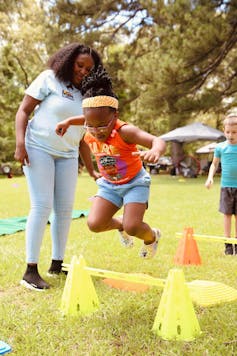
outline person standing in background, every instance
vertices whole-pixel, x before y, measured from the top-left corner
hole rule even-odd
[[[219,211],[224,214],[224,231],[225,237],[230,238],[231,236],[231,223],[232,215],[235,215],[235,236],[237,239],[237,113],[231,112],[224,118],[224,132],[226,139],[226,141],[220,143],[215,147],[214,156],[205,185],[209,189],[213,183],[213,178],[218,168],[220,161],[222,170],[221,175],[221,189]],[[233,245],[229,243],[225,243],[225,255],[237,255],[237,244]]]

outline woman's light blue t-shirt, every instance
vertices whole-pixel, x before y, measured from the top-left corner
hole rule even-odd
[[[45,70],[36,78],[26,90],[24,93],[42,102],[35,108],[35,109],[33,118],[29,121],[26,132],[26,145],[33,147],[38,148],[56,156],[69,158],[73,157],[77,158],[79,143],[83,136],[84,136],[85,130],[83,126],[70,126],[63,137],[57,135],[55,131],[57,123],[71,116],[82,115],[82,97],[80,91],[67,83],[60,82],[55,76],[54,72],[51,70]]]
[[[237,188],[237,144],[233,145],[229,144],[228,141],[226,141],[219,143],[216,147],[214,153],[214,157],[216,157],[220,159],[221,163],[221,167],[222,171],[221,176],[221,187],[228,187]]]

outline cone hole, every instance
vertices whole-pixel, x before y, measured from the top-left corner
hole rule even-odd
[[[80,311],[80,306],[81,305],[77,304],[77,311]]]
[[[181,334],[181,326],[179,325],[177,325],[177,332],[180,336]]]
[[[159,327],[158,329],[161,330],[161,328],[162,324],[160,322]]]

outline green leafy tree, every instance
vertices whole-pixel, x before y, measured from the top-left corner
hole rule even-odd
[[[1,58],[0,83],[1,87],[0,104],[0,161],[4,162],[13,160],[15,145],[14,121],[16,112],[20,102],[24,94],[24,90],[36,75],[36,74],[44,65],[44,59],[46,55],[45,45],[42,34],[43,34],[45,13],[40,7],[28,0],[22,1],[12,1],[1,3],[0,12],[0,35],[1,47],[0,54]]]
[[[113,2],[109,1],[67,2],[60,0],[53,6],[55,13],[60,14],[58,20],[60,24],[70,36],[74,33],[84,33],[87,40],[98,43],[104,55],[107,55],[107,65],[113,75],[116,91],[119,93],[123,116],[146,130],[155,133],[168,131],[198,118],[208,118],[210,114],[216,116],[215,126],[219,125],[220,114],[227,110],[230,106],[236,105],[236,92],[237,88],[235,55],[236,51],[237,11],[237,4],[235,0],[225,1],[214,0],[208,1],[199,0],[139,1],[130,0]],[[182,147],[174,144],[172,153],[177,161],[183,153]]]
[[[233,1],[226,2],[214,1],[181,1],[157,2],[157,9],[151,8],[147,7],[152,25],[142,27],[136,39],[128,49],[129,53],[125,71],[121,74],[126,80],[129,87],[134,91],[134,82],[137,89],[134,95],[134,100],[131,104],[134,122],[155,133],[173,129],[184,124],[189,120],[194,120],[206,113],[212,113],[216,115],[225,111],[231,106],[236,105],[236,93],[237,89],[236,70],[237,13],[237,3]],[[182,147],[174,143],[172,155],[177,162],[183,154]]]
[[[1,73],[0,78],[2,89],[0,96],[1,109],[1,148],[7,147],[8,155],[14,152],[14,121],[15,113],[22,97],[24,89],[44,67],[49,55],[61,46],[73,41],[83,42],[94,47],[100,52],[113,79],[114,89],[119,96],[121,117],[134,123],[154,134],[166,132],[189,121],[201,119],[217,127],[221,124],[220,119],[224,111],[236,104],[237,81],[236,76],[237,5],[236,0],[175,0],[124,0],[120,1],[102,0],[74,1],[56,0],[52,1],[40,0],[10,0],[0,4]],[[173,144],[172,154],[178,160],[183,153],[182,148]],[[0,159],[10,159],[1,153]]]

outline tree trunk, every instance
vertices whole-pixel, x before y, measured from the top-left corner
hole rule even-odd
[[[171,142],[171,155],[174,166],[177,168],[178,166],[179,161],[184,157],[183,143],[175,141],[173,142]]]

